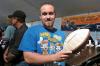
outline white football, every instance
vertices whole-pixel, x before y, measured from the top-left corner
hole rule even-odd
[[[65,51],[69,51],[72,50],[73,51],[77,49],[84,44],[84,41],[85,43],[88,39],[90,35],[90,33],[89,29],[78,29],[74,31],[69,34],[66,38],[64,42],[63,50]]]

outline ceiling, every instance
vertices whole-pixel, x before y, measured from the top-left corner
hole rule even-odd
[[[96,12],[100,11],[100,0],[0,0],[0,23],[5,22],[6,22],[7,17],[10,13],[11,14],[16,10],[23,10],[27,15],[27,17],[26,22],[30,22],[31,20],[35,20],[35,21],[39,20],[39,8],[41,4],[45,2],[49,2],[53,3],[56,9],[57,15],[57,17],[61,17],[66,16],[80,14],[85,13]]]

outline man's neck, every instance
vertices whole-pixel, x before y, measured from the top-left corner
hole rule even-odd
[[[22,23],[18,23],[16,27],[18,29],[24,24]]]
[[[53,32],[57,31],[57,29],[53,27],[49,28],[45,26],[44,27],[45,29],[51,32]]]
[[[46,29],[53,30],[54,28],[55,27],[50,27],[44,26]]]

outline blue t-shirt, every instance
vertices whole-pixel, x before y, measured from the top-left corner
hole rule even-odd
[[[63,44],[65,37],[65,36],[64,32],[56,29],[52,30],[47,29],[41,25],[35,25],[37,26],[33,26],[28,29],[24,35],[24,36],[20,44],[19,49],[19,50],[24,51],[28,51],[32,52],[36,51],[38,53],[46,55],[49,54],[53,54],[57,52],[62,50],[63,48]],[[62,64],[61,66],[64,66],[64,62],[60,62],[60,63],[57,62],[59,65]]]

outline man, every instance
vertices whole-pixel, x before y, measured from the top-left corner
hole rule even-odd
[[[9,24],[4,32],[4,34],[3,38],[9,40],[11,40],[13,37],[14,33],[16,29],[13,25],[12,22],[12,17],[8,16],[8,18]]]
[[[0,44],[2,48],[2,52],[1,55],[2,53],[1,59],[3,59],[3,54],[9,43],[9,42],[13,37],[14,33],[16,29],[13,25],[12,27],[11,21],[12,19],[13,18],[9,17],[8,16],[10,25],[7,26],[6,30],[5,30],[1,40],[0,39],[1,43],[0,41],[1,44]],[[3,64],[1,65],[4,66]],[[1,62],[3,63],[5,62]],[[5,58],[4,57],[4,59],[5,59]]]
[[[16,29],[13,25],[11,21],[12,21],[12,17],[8,16],[8,20],[9,24],[4,32],[2,39],[5,43],[3,49],[7,49],[6,48],[8,45],[10,40],[13,38],[14,34],[14,33]]]
[[[10,40],[9,45],[4,54],[4,59],[7,64],[5,65],[8,66],[15,66],[23,60],[22,56],[22,52],[18,50],[19,45],[24,33],[27,29],[27,27],[25,23],[26,14],[22,11],[18,10],[16,11],[11,15],[8,16],[12,18],[12,21],[11,21],[13,25],[16,29],[16,31],[15,31],[13,39]]]
[[[35,65],[40,66],[38,65],[43,66],[41,65],[50,66],[65,66],[64,62],[59,62],[62,61],[63,61],[67,59],[72,52],[73,51],[65,51],[67,52],[61,51],[63,47],[64,37],[64,33],[60,31],[53,27],[53,26],[55,19],[56,13],[55,15],[55,10],[53,5],[49,3],[46,3],[42,5],[40,9],[41,13],[40,18],[42,20],[42,24],[44,25],[40,26],[42,25],[37,25],[32,27],[28,29],[24,35],[24,36],[19,47],[19,50],[23,51],[25,61],[30,64],[31,64],[32,62],[33,66]]]

